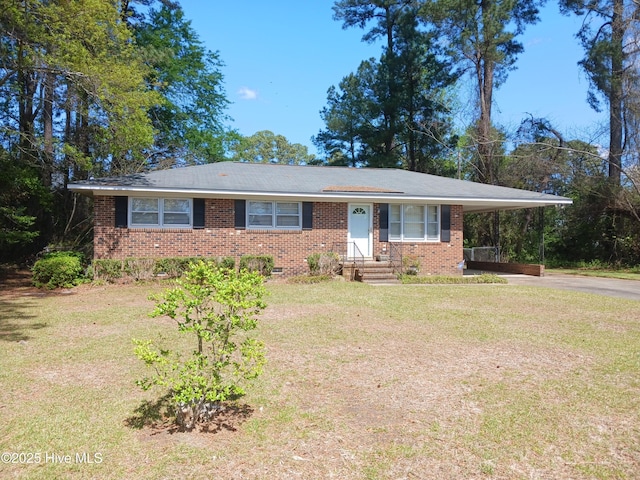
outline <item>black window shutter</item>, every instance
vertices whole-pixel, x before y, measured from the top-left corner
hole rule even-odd
[[[440,233],[441,242],[449,242],[451,237],[450,226],[451,222],[450,221],[450,205],[441,205],[440,209],[441,211],[441,235]]]
[[[128,196],[115,196],[115,228],[128,228]]]
[[[379,204],[379,242],[389,242],[389,204]]]
[[[203,229],[205,226],[205,200],[201,198],[193,198],[193,229]]]
[[[246,200],[235,200],[234,204],[235,218],[235,229],[246,229]]]
[[[313,227],[313,202],[302,202],[302,230],[311,230]]]

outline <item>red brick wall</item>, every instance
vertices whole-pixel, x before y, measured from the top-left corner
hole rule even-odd
[[[94,254],[96,258],[161,257],[195,256],[212,257],[234,256],[238,265],[241,255],[273,255],[275,268],[282,268],[284,275],[295,275],[309,272],[305,260],[312,253],[329,251],[335,242],[347,242],[348,204],[335,202],[315,203],[313,211],[313,229],[300,231],[265,230],[235,230],[234,225],[234,200],[206,199],[205,204],[205,229],[137,229],[115,228],[115,197],[96,196],[94,200],[95,216],[94,241]],[[455,267],[462,258],[462,207],[451,206],[451,241],[446,243],[403,243],[403,254],[419,255],[421,262],[421,274],[452,274],[461,273]],[[384,242],[379,242],[378,209],[374,204],[374,255],[383,253]]]

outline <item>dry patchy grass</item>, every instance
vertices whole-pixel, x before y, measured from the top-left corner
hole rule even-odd
[[[115,479],[208,478],[241,479],[337,478],[342,479],[538,478],[605,479],[636,478],[640,467],[640,312],[637,302],[566,292],[501,285],[372,287],[355,283],[333,282],[312,285],[270,284],[268,306],[261,321],[260,336],[267,345],[268,369],[240,404],[226,409],[204,432],[178,433],[161,417],[161,392],[141,392],[132,382],[145,372],[133,355],[131,338],[153,338],[161,332],[177,343],[171,321],[147,318],[153,304],[146,298],[163,287],[156,285],[79,287],[69,294],[36,296],[32,290],[0,295],[0,452],[41,453],[40,464],[0,463],[1,478],[98,478]],[[85,454],[98,463],[77,462],[76,453]]]

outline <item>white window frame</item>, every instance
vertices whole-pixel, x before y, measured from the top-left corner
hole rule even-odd
[[[388,218],[389,240],[403,242],[440,242],[441,221],[440,205],[416,204],[390,204]],[[423,219],[422,224],[424,227],[424,236],[419,238],[405,236],[405,208],[410,206],[423,208]],[[393,208],[399,208],[400,216],[399,221],[393,221]],[[400,225],[400,234],[395,236],[392,232],[392,224]],[[436,225],[437,236],[429,236],[429,226]],[[436,207],[436,216],[435,220],[429,216],[429,210]]]
[[[247,200],[246,217],[246,225],[248,229],[291,230],[302,230],[302,202],[290,201],[278,201],[256,200]],[[297,214],[278,214],[278,204],[293,204],[297,205]],[[252,212],[252,205],[257,203],[262,203],[271,204],[271,213],[257,214],[259,213]],[[254,215],[270,216],[271,220],[270,225],[257,225],[251,223],[251,216]],[[278,217],[286,217],[297,217],[297,225],[286,226],[278,226]]]
[[[128,214],[128,223],[130,228],[183,228],[185,229],[193,227],[193,199],[189,198],[183,198],[173,197],[169,198],[151,197],[129,197]],[[165,214],[164,205],[166,200],[179,200],[188,201],[189,205],[189,212],[188,210],[189,222],[186,224],[177,224],[169,223],[165,224],[164,218]],[[158,209],[158,222],[145,224],[139,223],[134,223],[133,218],[135,212],[133,207],[135,200],[139,200],[141,199],[157,201]]]

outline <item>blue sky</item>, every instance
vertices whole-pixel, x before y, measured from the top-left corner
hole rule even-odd
[[[310,138],[324,127],[318,112],[326,105],[326,91],[332,85],[337,85],[343,77],[356,70],[362,60],[380,55],[380,46],[361,43],[363,31],[355,28],[343,31],[341,23],[332,19],[332,0],[181,0],[182,9],[207,49],[218,52],[225,65],[223,71],[227,96],[232,103],[228,113],[233,119],[232,126],[247,136],[263,129],[283,135],[291,142],[306,145],[312,153],[316,152]],[[582,50],[574,36],[580,24],[580,19],[559,15],[556,2],[552,2],[541,11],[541,22],[528,28],[520,40],[526,48],[507,80],[494,95],[494,122],[513,130],[527,114],[545,117],[570,138],[585,138],[597,129],[606,117],[591,110],[586,101],[588,82],[576,63],[582,58]],[[469,105],[470,89],[462,86],[459,90],[459,105]],[[457,117],[458,124],[465,125],[471,120],[472,111],[461,109]]]

